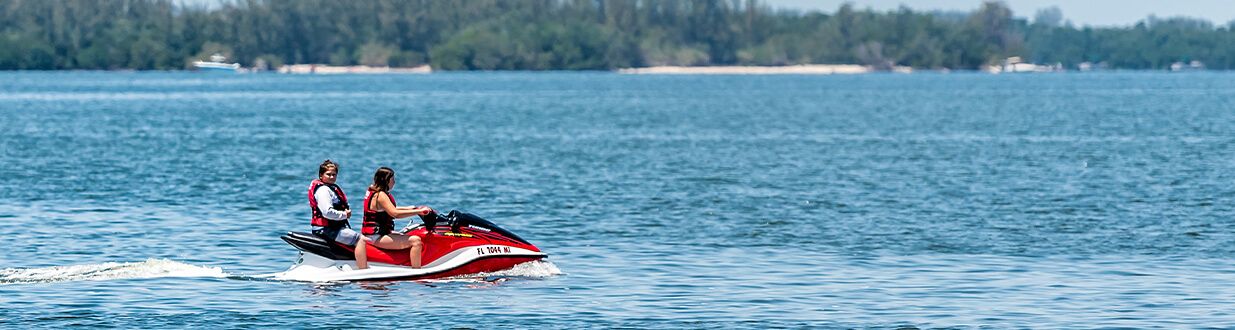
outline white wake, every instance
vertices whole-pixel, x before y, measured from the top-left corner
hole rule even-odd
[[[535,260],[518,264],[509,269],[495,272],[470,274],[464,276],[473,277],[490,277],[494,276],[511,277],[540,278],[546,278],[563,274],[559,268],[551,262],[546,260]]]
[[[541,259],[522,263],[516,265],[509,269],[493,272],[486,272],[466,274],[446,278],[423,280],[430,282],[463,282],[480,281],[489,282],[485,279],[514,277],[523,278],[547,278],[564,274],[556,265],[549,261]]]
[[[197,266],[165,259],[149,259],[142,262],[105,262],[107,263],[33,268],[14,268],[0,269],[0,285],[9,284],[44,283],[75,281],[93,281],[123,279],[176,277],[209,277],[220,278],[229,276],[219,268]]]

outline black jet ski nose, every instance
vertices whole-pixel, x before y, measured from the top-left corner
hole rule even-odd
[[[427,232],[427,234],[433,234],[437,223],[439,219],[437,212],[432,210],[425,214],[419,215],[419,216],[423,222]]]

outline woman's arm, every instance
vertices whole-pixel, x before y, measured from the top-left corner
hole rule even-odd
[[[390,200],[388,194],[382,192],[377,198],[377,202],[387,214],[394,218],[401,218],[427,213],[431,210],[427,207],[396,207]]]

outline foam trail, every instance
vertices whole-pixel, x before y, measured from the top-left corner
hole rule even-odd
[[[219,268],[197,266],[165,259],[148,259],[142,262],[109,262],[97,264],[45,267],[41,268],[14,268],[0,269],[0,285],[9,284],[46,283],[73,281],[91,281],[144,278],[181,277],[211,277],[220,278],[229,276]]]
[[[549,261],[545,260],[536,260],[519,264],[509,269],[490,273],[481,273],[475,275],[488,276],[502,276],[513,277],[536,278],[545,278],[564,274],[556,265]]]
[[[448,278],[425,280],[431,282],[464,282],[477,281],[488,282],[485,278],[490,278],[499,277],[504,278],[508,277],[531,278],[546,278],[564,274],[556,265],[549,261],[545,260],[536,260],[518,264],[509,269],[493,272],[485,272],[461,275]]]

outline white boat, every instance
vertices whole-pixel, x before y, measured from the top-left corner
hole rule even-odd
[[[236,63],[224,63],[226,57],[218,53],[211,55],[210,61],[197,61],[193,62],[194,67],[203,71],[214,71],[237,72],[240,68],[240,64]]]

